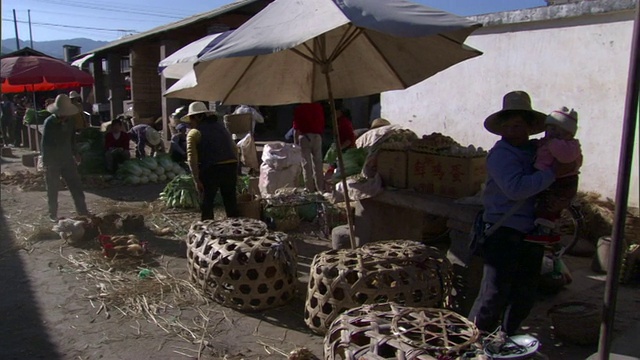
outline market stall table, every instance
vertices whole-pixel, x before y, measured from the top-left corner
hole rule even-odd
[[[372,198],[361,200],[356,207],[356,237],[360,244],[381,240],[392,239],[422,240],[422,231],[424,224],[424,214],[429,214],[447,218],[449,224],[458,228],[464,228],[467,223],[470,229],[476,215],[481,209],[480,205],[457,204],[454,199],[407,190],[394,190],[386,189],[378,195]]]

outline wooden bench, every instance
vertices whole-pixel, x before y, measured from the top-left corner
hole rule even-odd
[[[435,195],[419,193],[408,190],[384,190],[381,194],[355,203],[356,219],[356,236],[361,244],[372,241],[392,239],[422,240],[422,231],[424,224],[424,215],[429,214],[447,218],[449,227],[453,226],[457,229],[464,228],[467,224],[469,228],[481,206],[473,205],[457,204],[454,199],[447,198]]]

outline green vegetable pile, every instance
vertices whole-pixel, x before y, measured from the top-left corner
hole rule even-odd
[[[78,169],[81,174],[98,174],[105,173],[106,169],[104,153],[104,134],[97,128],[90,127],[81,130],[81,131],[77,138],[77,148],[82,160]]]
[[[369,152],[369,148],[351,148],[343,153],[344,172],[345,172],[344,176],[348,177],[354,175],[359,174],[362,170]],[[340,180],[342,177],[339,170],[341,169],[337,169],[332,178],[335,181]]]
[[[199,208],[199,198],[193,179],[191,175],[186,174],[177,176],[172,180],[171,180],[160,194],[160,199],[164,201],[168,208]]]
[[[134,159],[128,160],[119,166],[117,173],[118,177],[124,179],[125,183],[132,184],[142,184],[163,182],[170,181],[177,176],[187,173],[178,163],[172,161],[168,154],[162,154],[155,157],[147,157],[140,159]]]

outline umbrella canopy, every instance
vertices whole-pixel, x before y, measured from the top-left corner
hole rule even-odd
[[[338,144],[339,134],[334,99],[363,96],[390,90],[407,88],[459,62],[480,55],[480,51],[464,46],[464,40],[480,25],[463,18],[438,10],[402,0],[276,0],[200,57],[194,68],[196,81],[179,81],[166,92],[166,96],[203,100],[218,100],[226,104],[270,105],[312,102],[329,99],[335,141]],[[351,214],[346,178],[342,177],[347,214]],[[355,248],[355,241],[352,216],[347,216],[351,245]],[[341,174],[345,174],[342,152],[337,146],[338,166]]]
[[[463,45],[468,35],[480,26],[464,18],[404,0],[373,1],[369,0],[277,0],[219,42],[213,49],[199,58],[194,71],[198,82],[190,81],[178,82],[167,91],[166,96],[202,100],[219,100],[227,104],[273,105],[324,100],[329,98],[329,87],[324,77],[324,72],[329,72],[332,80],[332,91],[335,98],[357,97],[390,90],[407,88],[459,62],[480,55],[481,52]]]
[[[199,57],[213,48],[213,46],[230,34],[230,31],[209,35],[195,41],[181,48],[160,62],[158,70],[161,73],[167,78],[175,79],[179,79],[183,77],[193,70],[193,66]]]
[[[3,93],[22,92],[31,91],[33,92],[82,87],[93,85],[94,81],[93,77],[89,74],[72,66],[61,60],[53,58],[37,56],[18,56],[4,58],[0,60],[1,64],[0,75],[1,89]]]

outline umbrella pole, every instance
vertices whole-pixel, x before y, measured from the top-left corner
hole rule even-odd
[[[619,279],[622,265],[621,260],[626,247],[625,237],[625,225],[630,187],[634,141],[638,115],[640,87],[640,67],[638,63],[640,59],[640,2],[637,2],[632,42],[623,126],[623,131],[620,149],[619,167],[615,203],[615,209],[611,243],[611,251],[609,256],[604,298],[603,309],[598,351],[598,360],[608,360],[610,357],[614,326]]]
[[[344,170],[343,155],[339,140],[339,132],[336,114],[336,110],[334,101],[329,73],[330,69],[330,65],[324,65],[325,67],[323,70],[326,82],[331,112],[331,116],[333,127],[333,134],[337,152],[338,162],[338,166],[341,176],[341,181],[343,186],[349,232],[350,243],[352,250],[356,248],[353,219],[351,213],[351,208],[346,178]]]

